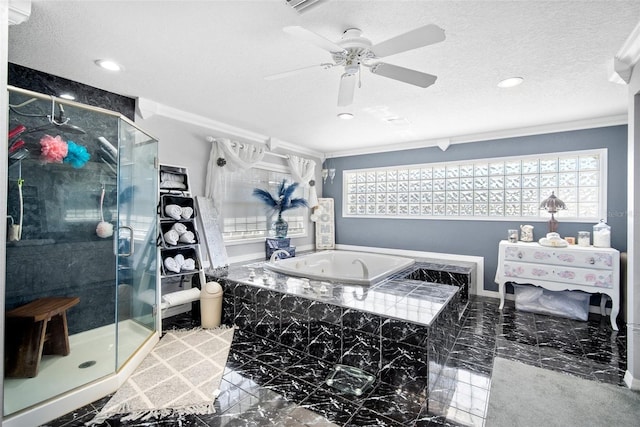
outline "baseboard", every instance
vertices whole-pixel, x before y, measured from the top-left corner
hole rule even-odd
[[[632,390],[640,390],[640,379],[634,378],[630,371],[626,370],[624,377],[624,381],[628,388]]]

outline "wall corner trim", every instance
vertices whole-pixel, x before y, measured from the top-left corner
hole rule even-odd
[[[22,23],[28,20],[30,16],[31,12],[31,0],[9,0],[8,4],[9,8],[9,25],[17,25]]]
[[[629,83],[634,69],[640,60],[640,24],[639,22],[625,41],[620,49],[614,57],[614,70],[627,84]]]

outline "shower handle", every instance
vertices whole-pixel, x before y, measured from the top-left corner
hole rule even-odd
[[[117,256],[127,257],[131,256],[134,252],[134,240],[133,236],[134,236],[133,232],[133,228],[130,226],[122,226],[122,225],[119,227],[121,231],[123,229],[129,230],[130,242],[129,248],[129,252],[127,253],[120,253],[118,248]]]

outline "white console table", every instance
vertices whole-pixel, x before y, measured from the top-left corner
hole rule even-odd
[[[575,245],[570,245],[566,247],[547,247],[534,242],[521,242],[511,243],[507,241],[501,241],[499,245],[499,257],[495,280],[499,284],[500,302],[500,310],[504,308],[505,290],[505,282],[513,282],[523,284],[533,284],[553,291],[572,290],[579,290],[591,293],[600,293],[606,295],[612,299],[611,324],[614,330],[618,330],[616,319],[619,312],[620,298],[619,284],[620,270],[619,251],[611,248],[582,247]],[[601,310],[604,314],[604,300],[601,304]]]

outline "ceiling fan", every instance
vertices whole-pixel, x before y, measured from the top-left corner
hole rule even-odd
[[[375,45],[368,39],[362,36],[362,30],[355,28],[350,28],[344,31],[342,38],[335,43],[318,34],[299,26],[288,26],[283,28],[284,32],[316,45],[330,53],[334,62],[324,63],[267,76],[265,80],[272,80],[289,76],[310,69],[319,67],[326,69],[337,67],[344,67],[344,72],[341,77],[338,96],[338,106],[348,106],[353,102],[356,80],[362,66],[368,68],[374,74],[393,79],[424,88],[428,87],[435,83],[437,76],[379,61],[379,59],[399,53],[441,42],[445,39],[444,29],[432,24],[428,24]]]

